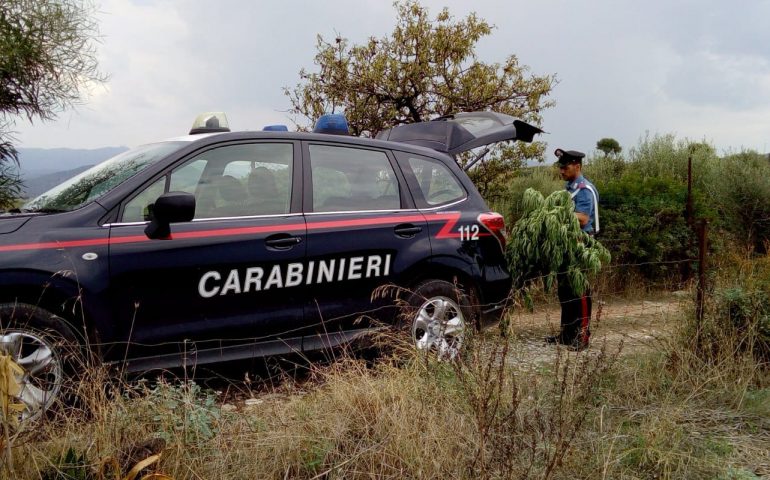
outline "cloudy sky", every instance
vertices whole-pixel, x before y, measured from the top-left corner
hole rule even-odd
[[[722,151],[749,149],[770,152],[770,50],[770,1],[652,0],[641,2],[610,0],[535,0],[422,0],[433,15],[445,6],[458,18],[474,11],[497,28],[476,46],[480,61],[501,62],[512,53],[535,74],[555,74],[558,82],[551,94],[557,105],[543,113],[548,145],[591,152],[600,137],[614,137],[626,148],[635,145],[644,134],[673,133],[682,138],[709,141]],[[261,129],[265,124],[291,123],[285,112],[290,107],[281,87],[296,85],[300,68],[313,69],[316,33],[332,39],[337,33],[356,43],[391,32],[396,16],[390,0],[264,1],[134,0],[102,0],[98,10],[101,38],[99,53],[101,70],[110,76],[107,84],[93,88],[84,104],[61,114],[55,122],[29,124],[20,120],[15,127],[20,148],[45,147],[95,148],[109,146],[132,146],[186,133],[198,112],[225,110],[234,130]]]

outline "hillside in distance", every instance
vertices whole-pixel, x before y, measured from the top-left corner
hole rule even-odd
[[[95,149],[81,149],[59,148],[50,149],[34,148],[19,148],[19,171],[24,183],[24,197],[33,198],[49,189],[94,165],[99,163],[127,150],[127,147],[106,147]]]
[[[33,176],[24,177],[24,198],[34,198],[47,191],[59,184],[71,178],[93,166],[94,165],[85,165],[74,169]]]

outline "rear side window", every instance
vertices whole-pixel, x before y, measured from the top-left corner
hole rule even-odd
[[[387,155],[383,152],[356,148],[324,145],[309,145],[312,182],[313,212],[359,211],[364,210],[390,210],[401,209],[399,184]]]
[[[447,166],[437,160],[412,154],[398,153],[399,158],[403,166],[407,166],[412,175],[418,189],[415,200],[420,208],[434,207],[453,202],[465,198],[466,192],[459,181]]]

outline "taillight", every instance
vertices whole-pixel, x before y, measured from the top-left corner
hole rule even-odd
[[[481,213],[477,218],[478,222],[482,224],[485,228],[497,238],[504,251],[506,243],[505,230],[505,222],[504,218],[501,214],[494,212]]]

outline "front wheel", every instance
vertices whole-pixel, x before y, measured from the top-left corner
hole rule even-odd
[[[405,320],[413,342],[418,351],[434,353],[441,360],[453,360],[458,358],[462,351],[463,346],[472,332],[471,319],[471,310],[467,296],[453,284],[442,280],[429,280],[418,285],[407,301],[408,307]]]
[[[0,365],[10,378],[9,384],[3,387],[10,391],[0,391],[0,395],[7,395],[24,407],[19,414],[19,420],[23,421],[37,418],[63,397],[63,390],[70,388],[69,382],[74,359],[79,357],[78,344],[72,331],[63,319],[38,307],[26,304],[0,304]]]

